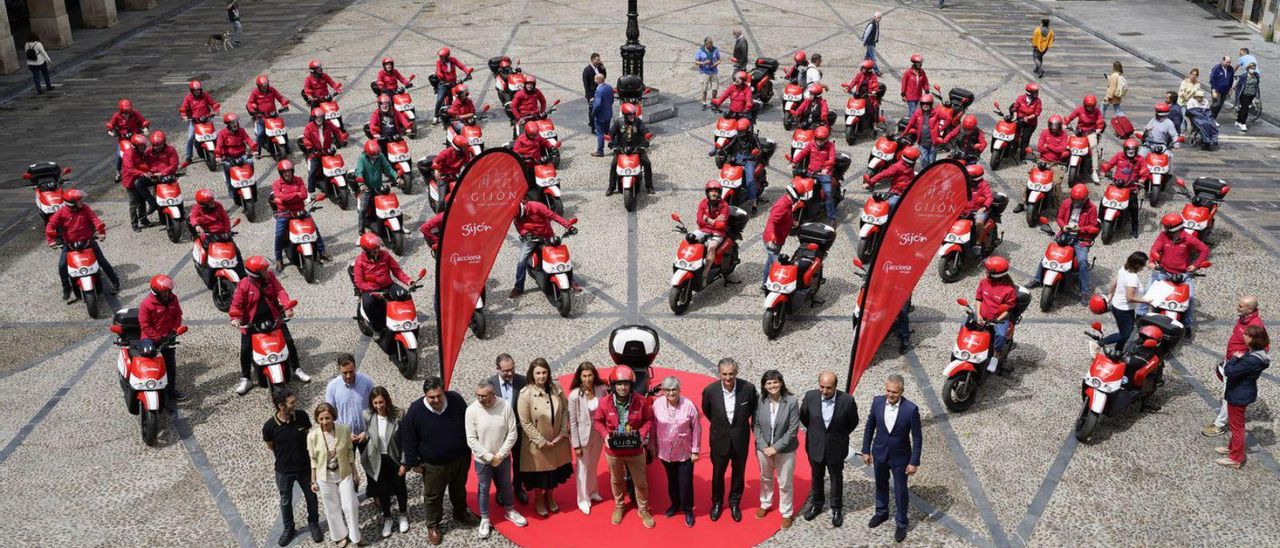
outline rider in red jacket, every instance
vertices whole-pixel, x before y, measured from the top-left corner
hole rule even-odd
[[[143,343],[156,344],[169,337],[176,336],[178,328],[182,325],[183,314],[178,298],[173,294],[174,282],[168,275],[154,275],[149,282],[151,294],[144,298],[139,307],[138,318]],[[159,349],[165,363],[167,380],[166,395],[176,401],[182,401],[187,398],[186,394],[176,390],[175,351],[174,346],[164,346]]]
[[[873,189],[880,181],[889,181],[890,185],[888,201],[891,208],[895,208],[902,195],[915,177],[914,166],[921,154],[915,146],[909,146],[901,152],[900,160],[872,177],[863,175],[864,187],[869,190]]]
[[[834,170],[837,156],[834,142],[829,140],[830,129],[825,126],[819,126],[814,132],[814,140],[807,144],[793,159],[795,165],[800,166],[804,160],[808,159],[806,169],[821,186],[824,196],[827,216],[832,222],[836,219],[835,196],[832,174]]]
[[[1004,257],[994,256],[987,259],[984,263],[987,274],[979,283],[974,297],[981,320],[994,325],[993,352],[987,371],[995,372],[998,367],[998,358],[1007,342],[1007,335],[1011,320],[1010,315],[1016,305],[1018,289],[1012,282],[1008,275],[1009,263]]]
[[[314,108],[326,98],[342,92],[342,85],[334,81],[332,77],[325,72],[320,61],[312,60],[308,63],[309,73],[304,81],[302,94],[309,107]]]
[[[790,114],[797,119],[801,127],[814,127],[818,125],[829,125],[831,120],[827,101],[821,95],[824,89],[821,83],[815,83],[808,86],[808,92],[803,100],[792,108]]]
[[[454,99],[447,109],[447,113],[451,121],[451,126],[456,133],[461,133],[463,125],[475,122],[476,107],[469,95],[469,91],[465,84],[458,84],[454,86],[453,95]]]
[[[1105,120],[1101,109],[1097,108],[1097,97],[1090,93],[1083,98],[1082,105],[1074,109],[1066,118],[1065,124],[1069,125],[1076,120],[1076,129],[1086,135],[1089,141],[1092,159],[1092,178],[1094,183],[1100,183],[1098,168],[1101,162],[1099,144],[1100,136],[1105,129]]]
[[[524,123],[524,132],[512,143],[511,147],[514,152],[528,163],[535,164],[539,162],[546,152],[559,147],[559,143],[553,144],[539,134],[537,122],[532,121]]]
[[[277,89],[270,85],[268,77],[264,74],[257,77],[255,81],[255,88],[250,92],[246,105],[247,112],[255,120],[255,141],[259,148],[265,143],[265,117],[288,109],[289,102]],[[280,103],[280,109],[276,108],[276,103]]]
[[[118,103],[118,111],[112,115],[106,124],[106,132],[119,140],[129,139],[132,135],[145,132],[150,123],[138,112],[134,110],[132,102],[128,99],[121,99]],[[117,146],[117,163],[116,168],[117,172],[121,172],[123,152]]]
[[[975,115],[965,115],[960,125],[951,130],[942,140],[941,144],[950,144],[954,150],[958,150],[963,154],[962,158],[967,164],[972,165],[977,163],[980,156],[987,146],[985,135],[978,127],[978,123]]]
[[[1020,136],[1018,150],[1022,151],[1029,145],[1031,137],[1038,126],[1038,119],[1042,112],[1042,102],[1038,96],[1039,86],[1034,82],[1026,85],[1025,94],[1018,97],[1013,101],[1010,107],[1019,124]]]
[[[358,243],[362,251],[357,256],[354,262],[352,273],[352,280],[356,288],[360,292],[361,306],[369,325],[378,333],[385,333],[386,311],[385,296],[381,293],[397,283],[406,289],[411,283],[410,278],[403,271],[390,252],[384,249],[380,237],[374,233],[366,232],[360,236]]]
[[[985,170],[979,165],[971,165],[966,167],[968,186],[970,194],[970,199],[961,213],[961,217],[973,214],[973,222],[971,226],[971,242],[975,245],[984,245],[984,251],[990,251],[985,249],[985,224],[989,216],[989,209],[993,202],[993,193],[988,183],[985,179]]]
[[[371,83],[371,87],[376,95],[386,95],[395,94],[399,87],[409,88],[413,86],[411,80],[407,78],[396,69],[394,67],[394,60],[390,57],[384,57],[381,61],[381,70],[377,73],[375,81]]]
[[[308,162],[307,191],[313,193],[316,189],[316,184],[325,177],[322,167],[322,156],[332,153],[336,153],[336,149],[346,141],[348,135],[338,130],[324,119],[324,111],[317,107],[312,109],[309,122],[303,129],[301,141],[301,147],[307,158]]]
[[[876,74],[874,61],[869,59],[863,61],[858,71],[849,82],[842,84],[843,88],[855,97],[864,97],[867,101],[867,114],[873,122],[879,119],[880,93],[880,83]]]
[[[189,94],[185,96],[178,109],[180,115],[188,125],[184,161],[190,164],[193,153],[195,135],[194,130],[194,120],[213,116],[220,109],[220,105],[203,91],[201,82],[193,79],[189,84]]]
[[[420,231],[433,254],[437,253],[443,227],[444,213],[443,209],[420,226]]]
[[[928,93],[920,99],[918,109],[911,115],[903,135],[912,140],[920,152],[923,161],[917,163],[917,169],[922,170],[933,162],[935,146],[942,141],[945,135],[946,121],[947,116],[943,113],[934,109],[934,96]]]
[[[1127,210],[1131,220],[1131,236],[1135,238],[1138,236],[1139,223],[1138,219],[1141,201],[1138,195],[1138,186],[1150,180],[1152,175],[1146,165],[1144,156],[1138,153],[1140,143],[1137,139],[1129,138],[1124,141],[1121,152],[1117,152],[1112,158],[1102,164],[1101,172],[1104,176],[1110,174],[1116,187],[1127,187],[1131,189],[1130,197]]]
[[[387,96],[381,96],[378,100],[378,107],[371,113],[369,122],[365,128],[369,137],[378,141],[384,155],[386,152],[386,143],[394,136],[403,136],[411,126],[411,122],[403,112],[397,111],[393,108],[391,99]]]
[[[294,174],[294,167],[291,161],[283,160],[276,165],[280,177],[272,183],[272,196],[275,209],[276,228],[275,233],[275,249],[276,271],[284,270],[283,251],[288,243],[288,222],[290,218],[307,211],[308,191],[302,179]],[[324,239],[317,228],[316,248],[319,260],[326,262],[332,260],[326,251]]]
[[[1049,164],[1060,164],[1066,162],[1069,158],[1068,135],[1063,129],[1063,121],[1060,115],[1052,115],[1049,119],[1047,129],[1040,132],[1036,149],[1043,161]]]
[[[129,195],[129,208],[131,227],[136,232],[140,232],[143,227],[150,227],[153,223],[146,217],[159,208],[148,186],[155,184],[150,177],[153,170],[147,163],[148,138],[141,134],[134,134],[131,140],[131,146],[125,152],[122,164],[121,177],[121,183]]]
[[[253,256],[246,260],[247,276],[240,281],[232,297],[229,313],[232,325],[241,331],[240,363],[241,377],[235,391],[241,396],[251,388],[249,381],[253,364],[252,335],[249,328],[259,322],[270,320],[276,323],[284,338],[290,357],[288,361],[295,367],[292,375],[304,382],[310,382],[310,378],[300,367],[301,359],[286,323],[280,321],[282,317],[291,319],[294,314],[290,297],[274,274],[269,271],[269,263],[263,256]]]
[[[432,168],[435,173],[437,188],[437,193],[440,197],[441,203],[447,203],[451,196],[450,191],[460,176],[463,169],[473,156],[464,136],[460,135],[455,135],[450,144],[438,153],[432,163]]]
[[[197,236],[197,240],[201,246],[207,249],[209,244],[207,240],[209,235],[229,235],[232,227],[230,219],[225,209],[214,197],[213,192],[207,189],[199,189],[195,195],[196,206],[191,208],[188,217],[188,221],[193,228]],[[238,247],[235,247],[236,265],[233,269],[241,279],[246,276],[243,258]]]
[[[467,75],[471,74],[473,70],[462,63],[457,58],[452,56],[450,48],[444,47],[438,51],[434,74],[436,81],[436,89],[437,99],[432,113],[439,113],[446,99],[451,94],[453,87],[459,82],[456,71],[461,71]]]
[[[734,76],[734,83],[726,88],[719,97],[715,98],[711,103],[718,109],[727,98],[729,102],[728,113],[732,116],[751,118],[754,124],[755,113],[752,89],[749,82],[751,77],[744,71],[737,71]]]
[[[764,267],[764,278],[761,285],[767,282],[770,271],[795,223],[794,212],[798,204],[812,196],[813,184],[811,179],[799,178],[789,185],[786,192],[771,206],[762,237],[767,256]]]
[[[721,199],[723,190],[721,184],[716,180],[710,180],[704,186],[705,198],[699,203],[696,214],[697,229],[694,234],[704,239],[705,251],[704,280],[714,262],[713,258],[725,238],[730,212],[730,208],[727,202]]]
[[[240,126],[238,116],[233,113],[223,115],[224,128],[220,130],[216,138],[214,154],[217,159],[223,163],[224,179],[227,188],[228,194],[234,196],[234,191],[230,183],[230,168],[232,163],[249,161],[248,152],[258,150],[258,145],[251,140],[245,130]]]
[[[1098,211],[1094,203],[1090,202],[1088,188],[1082,184],[1076,184],[1070,190],[1070,199],[1062,203],[1055,219],[1060,227],[1060,232],[1074,233],[1077,237],[1073,246],[1075,253],[1076,269],[1078,274],[1081,304],[1087,306],[1092,290],[1090,283],[1088,263],[1088,253],[1093,239],[1099,232]],[[1040,286],[1044,273],[1043,263],[1037,269],[1034,277],[1027,285],[1028,289]]]
[[[1176,213],[1167,213],[1161,219],[1162,230],[1157,236],[1149,251],[1149,267],[1153,268],[1148,287],[1160,281],[1168,280],[1172,275],[1194,272],[1209,259],[1210,249],[1194,234],[1183,230],[1184,217]],[[1192,326],[1195,300],[1195,285],[1193,277],[1188,277],[1183,281],[1188,285],[1189,293],[1188,306],[1181,319],[1189,338],[1193,336]],[[1149,313],[1150,306],[1143,304],[1138,310],[1139,315]]]
[[[516,228],[522,242],[521,249],[518,255],[515,284],[509,295],[512,300],[523,293],[527,266],[527,258],[535,250],[535,240],[548,239],[554,237],[554,231],[550,223],[554,222],[566,228],[568,234],[576,233],[574,226],[577,222],[577,218],[565,219],[540,202],[532,201],[522,198],[519,210],[515,219]],[[575,291],[580,290],[576,280],[572,286]]]
[[[510,107],[514,116],[513,129],[523,122],[525,118],[541,116],[545,111],[547,103],[545,97],[537,87],[537,81],[535,77],[527,74],[523,88],[516,92],[511,101]]]
[[[97,257],[100,267],[112,284],[110,291],[114,294],[118,292],[120,283],[115,270],[102,252],[97,240],[106,240],[106,226],[88,206],[83,204],[85,193],[78,189],[70,189],[63,192],[64,206],[50,217],[45,228],[46,242],[51,246],[61,243],[66,244],[78,244],[86,241]],[[63,290],[63,299],[69,303],[79,299],[79,297],[72,298],[70,280],[66,265],[67,250],[65,244],[60,253],[56,267]]]

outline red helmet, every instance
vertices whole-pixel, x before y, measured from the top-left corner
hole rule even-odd
[[[934,98],[932,94],[926,94],[921,97],[920,101],[920,105],[928,105],[932,106],[934,103]]]
[[[1097,99],[1096,95],[1090,94],[1083,97],[1083,105],[1090,108],[1096,107],[1097,103]]]
[[[503,68],[508,68],[512,65],[509,57],[503,56],[499,62],[499,66]]]
[[[1063,119],[1060,115],[1056,115],[1056,114],[1049,117],[1048,124],[1051,130],[1061,130],[1063,123]]]
[[[1129,138],[1124,141],[1122,147],[1125,155],[1131,158],[1135,156],[1140,146],[1140,142],[1134,138]]]
[[[446,58],[450,56],[452,51],[447,47],[443,47],[438,50],[437,56],[441,58]]]
[[[747,83],[749,76],[747,72],[740,70],[734,74],[734,78],[736,82],[743,83]]]
[[[147,137],[139,133],[133,135],[131,139],[132,145],[136,148],[145,148],[148,143]]]
[[[1184,221],[1183,217],[1176,213],[1167,213],[1161,219],[1161,225],[1167,230],[1171,230],[1179,228],[1183,225]]]
[[[380,64],[385,67],[387,65],[393,65],[394,67],[394,59],[390,57],[383,57]]]
[[[264,88],[269,86],[269,78],[264,74],[259,76],[255,80],[255,85],[260,88]]]
[[[805,199],[811,194],[814,188],[814,180],[810,178],[802,178],[798,177],[793,180],[792,185],[787,189],[793,199]]]
[[[862,70],[867,71],[873,70],[875,66],[874,60],[867,59],[862,62],[860,66]]]
[[[365,154],[369,156],[376,156],[381,153],[381,149],[377,141],[373,140],[365,142],[363,149]]]
[[[1025,91],[1029,94],[1033,95],[1038,94],[1039,90],[1039,84],[1033,82],[1026,84]]]
[[[736,127],[737,131],[742,132],[747,131],[751,129],[751,121],[746,118],[739,118],[736,123]]]
[[[198,80],[193,80],[189,82],[189,90],[194,91],[202,90],[202,83]]]
[[[310,118],[318,120],[324,118],[324,113],[323,109],[319,107],[314,107],[310,113]]]
[[[153,292],[172,291],[174,288],[174,282],[169,276],[162,274],[151,276],[149,283],[150,288]]]
[[[280,161],[277,165],[277,170],[279,173],[290,172],[294,171],[294,165],[289,159],[285,159]]]
[[[634,116],[637,112],[637,108],[635,104],[631,103],[623,103],[620,108],[621,114],[625,116]]]
[[[966,167],[966,174],[975,182],[981,181],[984,178],[985,172],[981,165],[974,164]]]
[[[152,146],[161,147],[166,146],[166,134],[162,131],[158,130],[154,131],[150,134],[150,142]]]
[[[387,106],[388,108],[392,102],[390,97],[387,95],[380,95],[378,99],[378,103],[379,107]]]
[[[824,140],[830,138],[830,128],[825,125],[821,125],[814,130],[814,138],[818,140]]]
[[[623,365],[616,365],[611,371],[609,377],[609,382],[611,385],[621,382],[634,383],[636,379],[634,371],[630,367]]]
[[[323,70],[321,62],[317,60],[311,60],[308,64],[309,70],[315,71],[319,70]]]
[[[460,149],[465,149],[469,145],[469,141],[467,137],[461,134],[457,134],[452,138],[451,143],[455,148]]]
[[[1150,339],[1159,340],[1163,338],[1163,330],[1154,325],[1147,325],[1139,330],[1140,336],[1144,339]]]
[[[1083,201],[1089,199],[1089,190],[1087,186],[1083,184],[1077,184],[1072,186],[1070,192],[1070,198],[1074,201]]]
[[[802,49],[793,55],[793,59],[796,64],[804,63],[807,59],[806,53]]]
[[[704,186],[704,193],[711,190],[722,191],[723,187],[718,180],[713,179],[707,181]]]
[[[195,194],[195,199],[198,204],[208,204],[212,203],[215,199],[214,194],[211,190],[207,189],[199,189]]]
[[[824,90],[823,84],[818,83],[813,83],[808,86],[807,92],[812,96],[817,96],[821,95]]]
[[[524,125],[524,131],[529,134],[536,135],[539,133],[539,124],[535,121],[527,121]]]
[[[78,189],[68,189],[62,193],[63,201],[68,204],[79,204],[86,196],[84,192]]]
[[[132,102],[128,99],[120,99],[118,103],[118,111],[125,112],[132,111],[133,107]]]
[[[1007,275],[1009,268],[1009,263],[1006,258],[999,256],[992,256],[984,261],[984,266],[989,276],[994,277],[998,277]]]
[[[977,128],[978,122],[976,116],[972,115],[965,115],[962,119],[961,124],[961,128],[968,130],[973,130]]]
[[[366,232],[359,237],[358,244],[360,248],[370,251],[376,250],[382,246],[382,240],[378,235],[371,232]]]
[[[265,257],[255,255],[248,258],[245,262],[246,269],[250,274],[259,275],[265,274],[269,268],[269,262]]]
[[[901,161],[907,165],[914,165],[921,155],[921,154],[918,148],[914,146],[908,146],[901,152]]]
[[[229,125],[238,123],[238,116],[234,113],[228,113],[223,115],[223,120],[224,124]]]
[[[1089,306],[1090,311],[1095,314],[1105,314],[1108,310],[1108,302],[1102,295],[1095,294],[1090,299]]]
[[[455,95],[464,95],[469,94],[469,90],[465,84],[458,84],[453,87],[452,92]]]
[[[1161,116],[1166,115],[1170,112],[1170,108],[1169,104],[1165,103],[1157,103],[1154,107],[1155,113],[1157,116]]]
[[[536,87],[537,82],[537,78],[533,75],[526,75],[525,80],[525,85],[532,85]]]
[[[923,62],[923,57],[919,54],[912,54],[909,61],[913,64],[919,64]]]

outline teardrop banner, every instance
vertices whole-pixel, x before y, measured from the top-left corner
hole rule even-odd
[[[494,148],[481,153],[466,168],[454,189],[444,216],[436,270],[436,281],[439,361],[444,383],[447,388],[472,316],[498,254],[530,183],[526,172],[517,156],[509,150]]]
[[[931,165],[915,177],[903,194],[896,209],[889,216],[882,242],[868,268],[858,308],[862,312],[857,319],[851,351],[847,390],[851,394],[905,304],[934,257],[945,236],[970,198],[964,164],[954,160],[942,160]]]

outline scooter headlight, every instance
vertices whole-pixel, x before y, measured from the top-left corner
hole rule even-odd
[[[1096,389],[1101,387],[1103,383],[1098,377],[1093,377],[1088,380],[1090,385],[1091,386]]]
[[[767,288],[770,292],[779,293],[783,291],[783,285],[780,283],[771,281],[767,284]]]
[[[267,356],[268,363],[276,363],[279,359],[279,355],[275,353],[272,353]]]
[[[972,356],[970,352],[964,350],[960,350],[955,356],[961,360],[968,361]]]
[[[145,382],[145,386],[147,390],[153,390],[155,389],[157,385],[157,381],[153,380],[148,380]]]
[[[79,270],[79,274],[83,276],[83,275],[87,275],[89,272],[89,268],[87,267],[80,267]]]

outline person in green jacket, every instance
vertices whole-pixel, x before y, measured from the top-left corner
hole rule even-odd
[[[362,233],[368,228],[368,221],[372,196],[385,193],[387,184],[403,185],[403,179],[398,176],[386,156],[382,154],[377,141],[366,141],[363,154],[356,165],[356,180],[360,188],[360,193],[358,199],[358,214]]]

